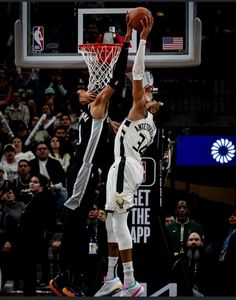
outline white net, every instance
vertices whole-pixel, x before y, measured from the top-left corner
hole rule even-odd
[[[89,79],[88,90],[92,91],[96,93],[100,92],[108,83],[112,76],[113,72],[113,67],[117,60],[122,46],[121,44],[83,44],[79,46],[79,50],[82,54],[87,65],[89,73]]]

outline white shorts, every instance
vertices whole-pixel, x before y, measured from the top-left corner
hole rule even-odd
[[[143,179],[144,170],[142,164],[136,160],[130,157],[127,157],[125,163],[124,170],[121,184],[123,184],[123,191],[117,193],[117,188],[118,172],[119,166],[121,159],[115,161],[111,167],[108,174],[106,188],[106,202],[105,209],[112,212],[123,213],[130,209],[134,204],[133,197],[141,183],[142,183]]]

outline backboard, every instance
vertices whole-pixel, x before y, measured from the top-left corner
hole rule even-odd
[[[150,35],[145,58],[145,64],[147,68],[168,67],[185,67],[199,65],[201,61],[201,22],[196,16],[196,2],[187,0],[172,1],[146,1],[142,3],[119,1],[119,8],[117,8],[118,3],[113,1],[99,1],[89,2],[85,1],[49,2],[44,2],[21,1],[21,18],[15,22],[15,62],[17,67],[51,68],[87,68],[82,56],[78,49],[78,45],[86,43],[95,43],[98,35],[113,30],[121,35],[125,34],[126,27],[125,18],[126,12],[131,10],[137,6],[145,6],[151,11],[154,17],[154,25]],[[133,31],[128,61],[131,65],[133,63],[138,43],[138,35],[136,31]]]

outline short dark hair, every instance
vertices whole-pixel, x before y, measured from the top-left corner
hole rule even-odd
[[[61,121],[64,116],[68,117],[70,120],[71,121],[72,121],[71,116],[67,113],[62,113],[62,115],[61,115],[59,120]]]
[[[18,162],[18,167],[20,163],[23,162],[27,163],[28,166],[30,166],[30,164],[29,160],[25,159],[20,159]]]
[[[40,186],[44,187],[43,188],[43,189],[47,189],[49,187],[50,183],[50,182],[49,178],[39,173],[36,173],[32,175],[31,178],[33,177],[37,177],[39,180]]]

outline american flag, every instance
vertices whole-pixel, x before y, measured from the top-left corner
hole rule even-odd
[[[162,40],[162,49],[165,50],[183,50],[183,37],[163,37]]]

